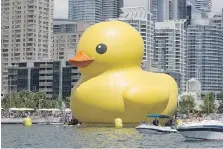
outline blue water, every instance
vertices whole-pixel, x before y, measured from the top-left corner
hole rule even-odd
[[[147,148],[151,147],[164,148],[175,148],[186,147],[201,148],[205,147],[214,148],[218,148],[223,147],[223,141],[201,141],[189,142],[185,141],[183,137],[179,134],[165,134],[161,135],[141,134],[133,128],[116,129],[112,128],[78,128],[74,126],[65,128],[61,125],[34,125],[29,128],[24,127],[21,125],[2,125],[1,130],[2,130],[1,137],[2,143],[1,148],[13,148],[17,147],[22,148],[100,148],[105,147],[114,148]]]

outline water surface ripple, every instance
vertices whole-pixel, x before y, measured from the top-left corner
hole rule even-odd
[[[2,131],[1,135],[2,143],[2,148],[58,148],[101,148],[105,147],[114,148],[165,148],[172,148],[187,147],[200,148],[204,147],[215,148],[219,148],[223,147],[223,141],[199,141],[189,142],[185,141],[183,137],[179,134],[166,134],[160,135],[142,134],[131,128],[116,129],[112,128],[98,128],[94,127],[86,128],[68,127],[66,128],[61,125],[34,125],[29,128],[24,127],[21,125],[2,125]]]

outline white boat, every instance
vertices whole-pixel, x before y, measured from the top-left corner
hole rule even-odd
[[[137,132],[138,131],[141,133],[158,134],[169,133],[177,133],[177,130],[170,127],[155,126],[150,124],[142,124],[136,127]]]
[[[223,122],[211,120],[207,121],[206,119],[206,121],[196,122],[184,123],[180,125],[179,125],[177,129],[180,134],[184,136],[186,140],[223,140]]]
[[[159,124],[153,125],[149,123],[144,123],[140,124],[140,125],[136,127],[136,130],[140,132],[141,133],[154,133],[152,134],[156,133],[154,134],[167,133],[176,133],[177,131],[177,130],[170,127],[164,127],[157,125]],[[155,118],[157,120],[160,118],[170,118],[169,116],[157,114],[151,114],[146,116],[148,117],[146,118]]]

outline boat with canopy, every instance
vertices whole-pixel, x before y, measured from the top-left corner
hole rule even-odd
[[[140,124],[140,125],[136,127],[136,130],[140,132],[141,133],[150,133],[148,134],[154,133],[158,134],[162,133],[160,134],[167,133],[176,133],[177,131],[177,130],[171,127],[167,126],[164,127],[159,125],[159,119],[164,118],[170,119],[170,117],[166,115],[154,114],[150,114],[148,115],[147,115],[146,119],[149,118],[154,118],[153,124],[144,122]]]

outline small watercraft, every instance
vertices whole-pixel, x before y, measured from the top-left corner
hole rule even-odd
[[[141,123],[140,125],[136,127],[136,130],[140,132],[141,133],[157,134],[170,133],[177,133],[177,130],[171,127],[168,127],[158,126],[158,124],[156,125],[148,123]],[[161,118],[170,118],[169,116],[156,114],[151,114],[153,115],[147,115],[147,118],[151,117],[156,119]]]
[[[136,127],[136,129],[141,133],[150,133],[148,134],[154,133],[158,133],[156,134],[161,133],[177,133],[177,130],[170,127],[155,126],[150,124],[142,124]]]
[[[223,140],[223,122],[212,120],[204,120],[206,121],[196,122],[184,123],[178,126],[177,129],[180,134],[185,137],[186,140]]]

